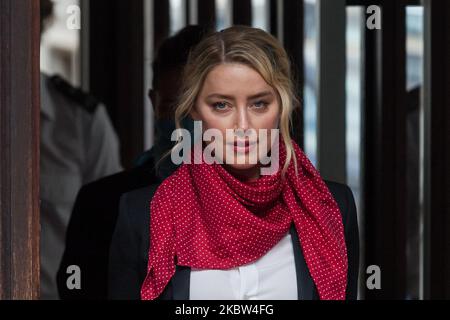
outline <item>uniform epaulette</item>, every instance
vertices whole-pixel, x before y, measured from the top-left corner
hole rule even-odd
[[[66,96],[66,97],[75,102],[82,107],[82,108],[90,113],[94,113],[96,109],[100,102],[100,101],[90,94],[85,92],[82,90],[73,86],[68,82],[59,76],[55,75],[50,78],[50,82],[54,85],[56,89]]]

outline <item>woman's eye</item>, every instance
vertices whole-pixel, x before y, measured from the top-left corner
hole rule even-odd
[[[252,105],[257,109],[265,109],[268,105],[268,103],[264,101],[259,101],[257,102],[256,102]]]
[[[213,104],[213,108],[220,111],[225,110],[226,110],[228,106],[226,102],[218,102]]]

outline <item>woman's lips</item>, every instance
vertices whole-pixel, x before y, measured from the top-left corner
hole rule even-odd
[[[229,144],[233,149],[235,152],[242,153],[249,153],[251,149],[255,146],[256,146],[256,142],[244,141],[238,141],[240,142],[235,141],[234,143],[230,144]]]

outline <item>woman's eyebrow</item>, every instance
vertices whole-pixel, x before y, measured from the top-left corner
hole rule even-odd
[[[261,92],[257,94],[253,95],[247,98],[250,100],[261,98],[268,96],[272,96],[272,92],[270,91],[263,91],[265,92]]]
[[[222,94],[214,93],[207,96],[207,99],[212,98],[226,99],[230,100],[234,100],[235,98],[232,96]],[[249,100],[251,100],[273,95],[271,91],[264,91],[259,93],[258,93],[248,97]]]
[[[234,97],[226,95],[215,93],[211,94],[206,97],[208,99],[213,98],[226,99],[230,100],[234,100]]]

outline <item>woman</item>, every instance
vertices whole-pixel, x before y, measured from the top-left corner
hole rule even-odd
[[[357,292],[358,258],[358,233],[354,200],[348,187],[335,183],[325,183],[301,150],[290,137],[290,118],[296,102],[292,80],[290,63],[286,53],[275,38],[261,30],[248,27],[238,26],[208,35],[192,52],[184,73],[183,88],[176,114],[177,125],[187,115],[202,123],[202,131],[215,130],[216,135],[213,141],[201,141],[201,163],[193,162],[183,164],[157,188],[141,190],[124,196],[120,215],[129,216],[130,212],[145,211],[138,216],[149,215],[144,201],[151,199],[148,233],[135,242],[147,249],[147,268],[140,292],[141,299],[355,299]],[[125,297],[114,293],[114,287],[120,290],[131,282],[118,275],[138,269],[142,280],[142,260],[139,267],[124,267],[127,263],[111,263],[112,297]],[[129,245],[119,244],[111,249],[112,260],[117,259],[118,246],[129,249]],[[268,151],[272,163],[263,163],[261,149]],[[280,163],[269,175],[261,175],[274,162]],[[204,161],[206,150],[212,151],[213,163]],[[195,148],[190,154],[191,160],[197,157]],[[268,139],[262,139],[261,132],[268,132]],[[258,161],[251,161],[255,153]],[[259,133],[246,135],[247,131]]]

